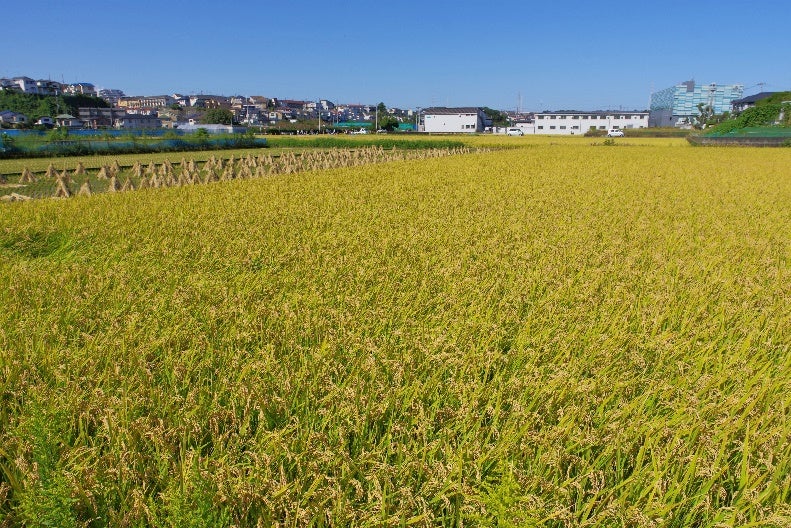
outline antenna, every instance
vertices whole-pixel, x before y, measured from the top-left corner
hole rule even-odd
[[[767,84],[766,82],[759,82],[755,84],[744,88],[743,91],[746,92],[751,89],[757,87],[759,87],[759,92],[762,92],[764,88]]]

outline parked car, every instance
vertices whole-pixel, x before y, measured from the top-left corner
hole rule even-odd
[[[524,135],[524,131],[522,129],[518,128],[508,128],[506,132],[507,136],[522,136]]]
[[[619,129],[609,129],[607,133],[607,137],[624,137],[624,134],[625,135],[623,131]]]
[[[356,131],[352,131],[351,134],[356,134],[354,135],[361,134],[367,134],[369,133],[367,129],[363,128],[360,128],[360,129]]]

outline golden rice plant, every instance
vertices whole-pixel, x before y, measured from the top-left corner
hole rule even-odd
[[[12,214],[0,215],[0,420],[0,523],[15,525],[456,526],[785,526],[789,517],[791,458],[788,423],[791,338],[790,153],[785,149],[698,149],[663,140],[602,149],[586,140],[537,139],[526,148],[487,151],[515,141],[486,137],[469,139],[470,149],[394,152],[360,148],[259,161],[254,170],[243,159],[201,172],[200,178],[235,167],[237,177],[222,184],[114,194],[83,200],[42,200],[4,204]],[[272,173],[286,164],[301,167],[299,176]],[[243,180],[245,168],[262,177]]]

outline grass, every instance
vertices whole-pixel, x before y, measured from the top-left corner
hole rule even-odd
[[[675,140],[640,140],[627,149],[593,148],[589,138],[470,138],[471,145],[523,147],[485,153],[388,163],[197,186],[10,204],[0,210],[0,414],[0,524],[78,526],[205,525],[356,526],[785,526],[791,519],[791,390],[791,282],[789,278],[791,211],[790,151],[746,149],[692,149]]]

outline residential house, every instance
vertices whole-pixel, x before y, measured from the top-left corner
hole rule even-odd
[[[279,109],[268,112],[268,117],[271,122],[286,120],[290,120],[295,118],[295,115],[293,111],[286,109]]]
[[[98,90],[98,96],[114,106],[117,106],[121,98],[125,97],[124,91],[117,89],[103,89]]]
[[[24,76],[11,78],[11,82],[17,87],[15,88],[23,93],[27,93],[32,94],[37,93],[38,88],[34,79]]]
[[[87,128],[92,128],[92,129],[113,127],[117,119],[124,117],[128,114],[124,109],[116,108],[104,108],[80,107],[78,110],[79,117]]]
[[[24,124],[27,122],[27,118],[24,114],[15,112],[8,110],[0,111],[0,124],[7,125],[15,125]]]
[[[80,82],[78,83],[69,84],[65,88],[65,92],[70,94],[79,95],[77,94],[86,95],[91,95],[95,96],[97,93],[94,85],[90,83]]]
[[[158,117],[147,115],[140,115],[129,114],[116,118],[114,122],[114,127],[118,129],[148,129],[161,128],[162,124],[160,119]]]
[[[277,101],[278,108],[288,109],[294,111],[298,111],[309,110],[308,106],[313,105],[314,109],[316,102],[297,100],[283,99]]]
[[[733,114],[738,114],[750,107],[754,107],[757,102],[773,95],[778,92],[762,92],[742,98],[731,101],[731,109]]]
[[[261,96],[251,96],[247,99],[249,103],[255,105],[259,110],[263,111],[268,110],[270,102],[269,98]]]
[[[215,108],[230,108],[230,103],[229,98],[223,96],[209,95],[192,95],[190,98],[190,106],[194,107],[210,109]]]
[[[172,96],[177,104],[178,104],[182,107],[186,107],[190,106],[190,100],[189,96],[184,95],[176,93],[175,92]]]
[[[260,124],[261,118],[261,112],[256,105],[246,104],[247,105],[242,105],[238,108],[234,108],[235,119],[239,122],[245,123],[249,125],[256,125]]]
[[[36,85],[38,89],[38,94],[43,95],[59,95],[63,93],[63,85],[59,82],[48,80],[37,80]]]
[[[35,80],[25,76],[8,79],[6,78],[0,79],[0,90],[7,90],[18,91],[29,94],[46,95],[56,95],[62,93],[62,84],[49,80]]]
[[[56,116],[55,121],[56,125],[60,127],[73,128],[83,128],[83,123],[80,119],[68,114],[60,114]]]
[[[157,96],[147,96],[121,97],[118,102],[118,106],[122,108],[133,109],[141,109],[146,108],[150,109],[169,106],[177,102],[174,98],[168,95],[161,95]]]

